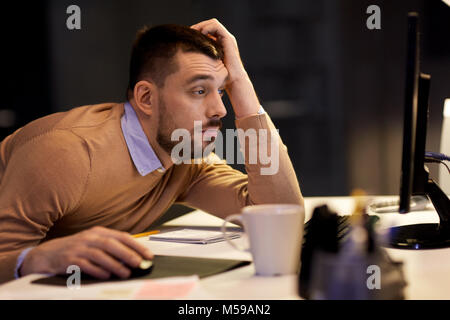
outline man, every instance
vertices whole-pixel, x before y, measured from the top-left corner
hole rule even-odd
[[[172,133],[179,128],[194,133],[194,121],[200,121],[202,125],[202,148],[219,133],[220,119],[227,114],[221,97],[226,90],[233,107],[237,127],[244,130],[275,129],[268,115],[262,110],[251,82],[240,59],[236,39],[215,19],[197,23],[190,28],[170,25],[154,27],[139,33],[132,52],[127,104],[111,103],[81,107],[36,120],[7,137],[0,145],[0,282],[33,273],[65,273],[68,265],[77,265],[86,273],[104,280],[114,274],[123,278],[129,277],[131,267],[137,267],[142,259],[151,259],[153,254],[128,234],[144,231],[174,203],[181,203],[223,217],[240,211],[243,206],[262,203],[303,203],[301,192],[286,149],[277,134],[274,138],[278,144],[278,171],[270,175],[261,175],[260,170],[265,164],[246,161],[247,176],[219,161],[208,162],[204,161],[174,164]],[[243,151],[248,153],[252,146]]]

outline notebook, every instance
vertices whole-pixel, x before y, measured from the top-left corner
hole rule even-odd
[[[177,229],[153,235],[148,238],[153,241],[160,241],[173,242],[195,244],[206,244],[224,241],[225,239],[221,231],[205,230],[194,229],[187,228]],[[235,239],[241,236],[241,232],[228,232],[226,236],[230,239]]]

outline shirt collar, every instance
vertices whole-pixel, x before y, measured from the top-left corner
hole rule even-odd
[[[124,113],[121,119],[121,126],[124,137],[130,154],[136,168],[142,177],[156,170],[160,171],[164,171],[164,168],[150,144],[147,137],[144,132],[139,121],[136,113],[130,103],[126,102],[124,105]]]

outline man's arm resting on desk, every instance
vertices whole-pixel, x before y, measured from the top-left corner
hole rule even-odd
[[[113,273],[122,278],[128,278],[131,272],[126,266],[137,267],[143,259],[154,259],[151,251],[133,238],[127,233],[100,227],[95,227],[74,235],[51,240],[37,246],[27,248],[23,250],[0,253],[0,264],[2,268],[0,275],[0,283],[33,273],[65,274],[68,266],[77,265],[85,272],[97,278],[106,279]]]
[[[84,149],[83,141],[72,133],[65,130],[52,130],[38,136],[22,137],[20,136],[2,143],[3,150],[7,150],[4,155],[4,170],[2,174],[0,189],[0,245],[0,259],[2,267],[0,271],[0,282],[14,279],[14,274],[17,268],[17,261],[24,249],[38,245],[55,222],[75,207],[83,192],[89,169],[89,155],[79,151]],[[9,143],[6,147],[4,143]]]
[[[112,273],[125,275],[126,271],[120,260],[133,267],[138,265],[143,256],[147,259],[153,256],[147,249],[126,233],[98,227],[90,229],[68,237],[58,238],[39,244],[53,225],[67,213],[73,212],[82,197],[90,168],[89,154],[79,151],[84,150],[83,141],[69,132],[58,130],[34,138],[16,147],[9,158],[0,187],[0,262],[0,283],[14,279],[15,270],[21,275],[33,273],[66,273],[66,268],[71,264],[78,264],[83,271],[99,277]],[[28,247],[33,247],[24,257],[20,270],[16,270],[20,254]]]
[[[153,259],[153,255],[150,250],[130,236],[128,233],[109,229],[102,227],[95,227],[67,237],[58,238],[45,242],[31,249],[26,256],[20,269],[20,274],[25,275],[33,273],[45,273],[64,274],[68,265],[77,265],[85,272],[101,279],[107,279],[113,273],[122,278],[126,278],[130,276],[130,270],[120,262],[132,267],[136,267],[141,263],[142,259]]]

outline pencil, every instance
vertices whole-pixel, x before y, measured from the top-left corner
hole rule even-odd
[[[132,235],[132,237],[137,238],[146,236],[159,233],[161,231],[157,230],[154,230],[152,231],[141,233],[136,234]]]

